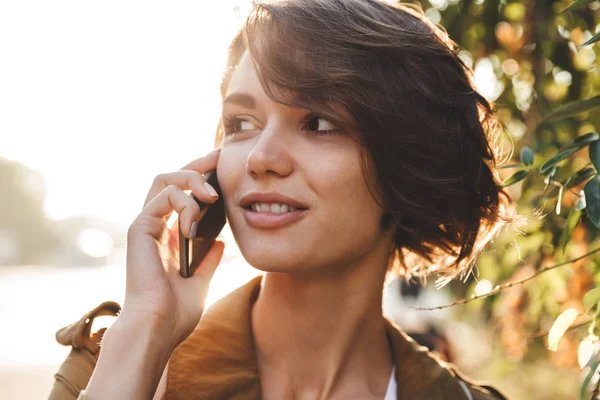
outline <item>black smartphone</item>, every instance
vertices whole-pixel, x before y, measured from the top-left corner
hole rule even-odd
[[[198,204],[201,210],[201,218],[198,223],[196,237],[191,240],[185,237],[181,230],[181,226],[178,218],[179,228],[179,246],[180,268],[180,275],[185,278],[191,277],[202,261],[212,246],[216,238],[226,223],[225,210],[223,196],[218,183],[216,168],[204,174],[206,181],[216,190],[219,195],[218,200],[213,203],[205,203],[198,200],[192,192],[190,195]]]

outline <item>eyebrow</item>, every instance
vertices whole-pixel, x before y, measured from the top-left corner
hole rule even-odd
[[[256,104],[256,100],[250,95],[246,93],[239,92],[235,92],[230,94],[226,97],[222,103],[223,106],[227,103],[231,103],[239,105],[248,108],[255,108]]]

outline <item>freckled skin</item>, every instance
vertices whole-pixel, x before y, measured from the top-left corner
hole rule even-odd
[[[288,107],[272,101],[267,95],[261,85],[248,52],[246,51],[230,82],[227,93],[242,92],[252,95],[257,100],[257,109],[251,109],[235,104],[225,104],[223,116],[236,116],[246,121],[241,123],[241,132],[225,134],[218,163],[219,183],[224,195],[227,216],[237,243],[245,259],[255,268],[270,272],[295,272],[340,273],[343,269],[352,268],[367,253],[372,251],[387,233],[380,230],[379,221],[382,211],[369,192],[362,171],[359,147],[351,139],[341,133],[319,134],[310,131],[303,121],[310,111]],[[308,205],[309,210],[300,222],[274,229],[256,229],[246,223],[239,201],[243,195],[253,191],[272,191],[280,192],[300,200]],[[332,123],[321,118],[318,129],[330,129]]]

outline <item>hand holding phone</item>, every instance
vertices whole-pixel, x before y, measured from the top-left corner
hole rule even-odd
[[[142,325],[152,328],[153,334],[162,339],[158,342],[152,342],[154,352],[167,354],[186,338],[196,326],[204,310],[204,303],[212,277],[223,255],[224,243],[215,239],[221,228],[206,229],[205,223],[221,218],[221,222],[209,226],[220,226],[224,215],[223,199],[212,198],[206,184],[207,173],[217,168],[220,153],[219,149],[189,163],[179,170],[157,175],[149,190],[142,210],[130,226],[127,233],[126,286],[125,299],[119,319],[121,326],[136,327]],[[180,277],[179,249],[179,231],[184,227],[185,237],[190,237],[188,233],[193,223],[202,220],[197,230],[199,237],[209,239],[212,244],[208,253],[202,256],[202,270],[186,280]],[[203,202],[211,204],[210,211],[205,204],[206,213],[202,219],[202,209],[185,191],[190,190]],[[181,221],[169,227],[168,220],[175,211]],[[212,188],[218,188],[218,182],[215,175],[210,180]],[[193,260],[188,273],[193,273],[194,262],[201,259],[189,257]],[[219,209],[223,211],[220,218],[215,218],[213,213]],[[218,201],[219,206],[211,206]],[[191,249],[197,249],[192,243]]]
[[[214,241],[224,226],[226,221],[223,196],[218,183],[216,168],[204,174],[206,180],[217,192],[219,197],[214,203],[210,204],[199,201],[191,192],[190,195],[198,204],[201,210],[201,216],[197,226],[196,236],[193,240],[188,239],[183,235],[181,227],[179,225],[179,243],[180,275],[185,278],[191,277],[213,245]]]

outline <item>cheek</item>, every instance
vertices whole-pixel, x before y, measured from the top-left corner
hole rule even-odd
[[[217,174],[220,188],[223,195],[226,207],[226,210],[237,206],[237,200],[235,197],[236,194],[241,195],[235,191],[240,187],[242,176],[245,172],[240,166],[240,162],[235,158],[233,154],[223,151],[225,154],[220,155],[217,166]]]
[[[311,201],[313,208],[310,216],[304,223],[303,227],[312,233],[307,236],[305,230],[291,230],[291,235],[299,235],[295,240],[303,246],[295,250],[306,252],[326,241],[331,252],[328,257],[338,258],[342,255],[357,252],[362,253],[377,240],[381,210],[369,192],[363,175],[360,157],[353,149],[340,147],[333,149],[311,149],[311,152],[296,152],[307,156],[297,156],[297,177],[293,178],[297,183],[295,194]],[[245,168],[248,153],[234,148],[222,150],[217,167],[219,182],[224,197],[229,224],[239,244],[244,243],[251,249],[252,237],[247,235],[247,227],[243,217],[243,211],[239,208],[238,201],[244,191],[251,189]],[[282,250],[291,251],[282,245]]]
[[[322,224],[332,237],[338,237],[342,236],[346,239],[350,236],[364,239],[364,235],[372,235],[379,229],[379,220],[382,210],[370,193],[363,175],[360,160],[355,157],[349,157],[345,159],[338,159],[325,165],[313,166],[314,171],[309,175],[313,178],[310,183],[318,197],[317,202],[323,212],[321,216]],[[370,186],[374,186],[372,181]]]

